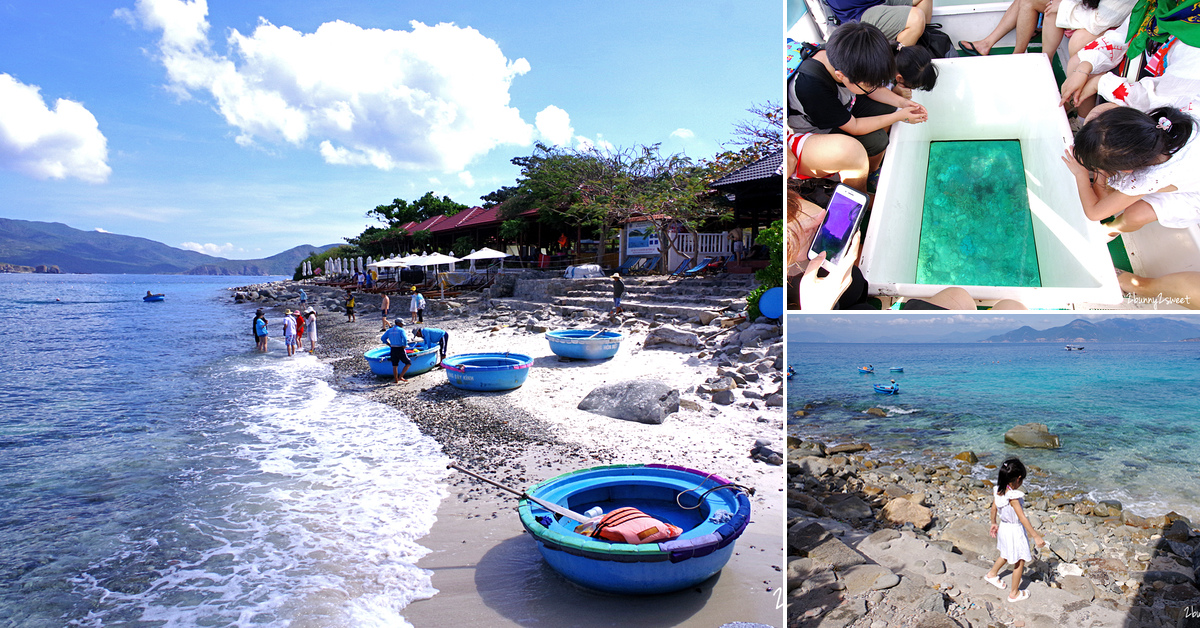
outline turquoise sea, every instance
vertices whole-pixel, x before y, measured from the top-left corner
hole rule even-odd
[[[1031,478],[1032,484],[1044,488],[1075,487],[1098,499],[1118,499],[1128,508],[1142,515],[1161,515],[1173,509],[1195,521],[1200,518],[1200,397],[1196,393],[1196,374],[1200,369],[1200,343],[1087,344],[1084,351],[1067,351],[1062,344],[830,344],[788,342],[786,361],[798,371],[787,387],[789,434],[828,442],[867,441],[880,454],[925,462],[972,449],[981,459],[976,475],[994,480],[993,473],[982,468],[983,463],[997,464],[1012,454],[1049,472],[1049,478]],[[1061,450],[1017,449],[1004,444],[1004,433],[1013,426],[1030,422],[1044,423],[1063,440]],[[875,394],[871,385],[895,379],[902,389],[897,396]],[[792,412],[814,403],[808,417],[792,417]],[[886,418],[864,414],[872,406],[887,410]],[[875,375],[858,374],[856,367],[874,364]],[[905,368],[903,373],[888,372],[894,366]]]
[[[331,369],[306,353],[289,359],[280,343],[281,321],[272,321],[272,352],[265,355],[253,352],[250,309],[233,305],[225,288],[265,278],[73,275],[0,275],[0,318],[6,347],[0,353],[0,484],[0,626],[405,626],[401,611],[409,601],[433,595],[428,572],[413,565],[427,551],[417,543],[433,524],[447,461],[436,442],[422,434],[397,410],[336,391],[325,382]],[[167,293],[164,303],[143,303],[146,290]]]

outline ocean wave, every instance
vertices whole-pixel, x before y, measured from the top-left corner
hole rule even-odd
[[[424,435],[396,409],[333,390],[325,380],[331,368],[307,355],[291,359],[267,359],[251,354],[223,360],[208,374],[211,396],[204,411],[194,418],[197,441],[176,477],[181,493],[176,504],[164,504],[161,523],[122,540],[120,550],[94,564],[72,582],[99,607],[74,625],[99,626],[125,621],[159,622],[165,627],[208,624],[284,626],[301,619],[323,626],[407,626],[400,612],[409,602],[434,595],[429,572],[415,565],[428,551],[417,542],[433,526],[437,507],[446,494],[442,486],[447,460],[436,441]]]

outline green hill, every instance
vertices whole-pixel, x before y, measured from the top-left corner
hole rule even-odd
[[[65,273],[128,274],[272,275],[291,275],[298,263],[314,251],[323,251],[338,244],[319,246],[302,245],[263,259],[247,260],[231,260],[176,248],[148,239],[102,232],[78,230],[63,224],[0,218],[0,264],[20,267],[55,266]]]

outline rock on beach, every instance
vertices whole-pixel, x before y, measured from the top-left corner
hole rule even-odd
[[[632,380],[598,387],[589,392],[578,405],[578,409],[614,418],[650,424],[661,424],[669,414],[678,412],[680,405],[679,391],[662,382],[642,380]]]

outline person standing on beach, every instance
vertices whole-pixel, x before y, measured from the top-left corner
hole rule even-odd
[[[267,347],[268,335],[268,322],[262,309],[257,309],[254,323],[256,346],[257,350],[264,353],[268,351]]]
[[[621,306],[621,298],[626,290],[619,273],[614,273],[611,277],[613,281],[613,300],[614,304],[611,313],[616,314],[623,312],[623,308]]]
[[[440,347],[439,358],[437,367],[441,367],[441,361],[447,356],[448,336],[448,332],[439,328],[427,327],[415,329],[413,333],[415,337],[422,339],[422,349],[429,349],[435,347]]]
[[[300,292],[300,307],[302,312],[307,304],[307,294],[301,287]]]
[[[284,336],[286,349],[289,356],[295,355],[296,331],[296,320],[291,310],[286,310],[284,321]]]
[[[348,322],[356,322],[355,313],[355,300],[351,291],[347,290],[346,297],[346,311]]]
[[[406,351],[408,338],[403,328],[402,320],[396,320],[394,324],[381,335],[379,340],[390,347],[390,360],[393,366],[394,381],[398,383],[407,381],[403,376],[411,365],[411,361],[408,357]],[[399,363],[405,364],[403,370],[399,370]],[[386,318],[383,324],[387,325]]]
[[[423,321],[423,310],[425,306],[425,299],[418,290],[416,286],[412,286],[412,296],[410,302],[410,311],[412,318],[412,323],[415,324]]]
[[[304,314],[299,310],[295,311],[296,333],[296,346],[297,350],[302,350],[304,337],[305,337],[306,325]]]
[[[310,345],[309,353],[315,353],[315,342],[317,341],[316,318],[316,311],[310,307],[306,312],[306,323]]]
[[[1029,597],[1028,591],[1021,591],[1020,586],[1025,564],[1032,560],[1029,544],[1029,537],[1033,538],[1038,547],[1045,547],[1045,540],[1033,528],[1024,512],[1024,493],[1018,490],[1026,476],[1026,469],[1019,459],[1012,458],[1005,461],[999,469],[993,501],[990,511],[990,535],[996,539],[1000,556],[984,578],[990,584],[1002,590],[1008,589],[999,578],[1000,571],[1007,561],[1013,565],[1011,589],[1008,598],[1008,602],[1018,602]]]
[[[387,319],[390,306],[390,297],[385,293],[382,297],[381,306],[382,315],[381,317],[383,321],[381,331],[386,331],[387,327],[386,319]]]

